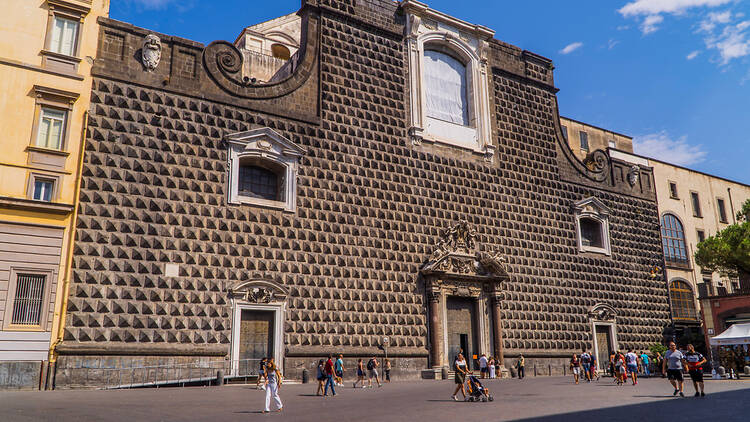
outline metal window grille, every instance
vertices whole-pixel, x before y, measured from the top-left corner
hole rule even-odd
[[[40,325],[41,321],[41,316],[44,294],[44,287],[46,279],[45,275],[25,274],[18,274],[12,312],[11,324],[16,325]]]
[[[247,196],[277,201],[281,200],[279,185],[279,178],[274,172],[267,169],[256,166],[241,166],[239,170],[239,194],[243,196]]]

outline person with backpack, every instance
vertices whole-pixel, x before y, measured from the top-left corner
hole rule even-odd
[[[357,368],[357,379],[353,384],[353,388],[356,388],[357,384],[361,382],[361,388],[366,388],[365,384],[364,386],[365,372],[363,362],[361,358],[358,359]]]
[[[595,377],[598,382],[600,376],[599,375],[597,371],[597,359],[595,354],[593,353],[589,353],[591,358],[591,362],[590,367],[591,365],[590,375],[590,379],[593,381]]]
[[[585,350],[587,349],[582,349],[582,352],[580,356],[581,366],[587,382],[591,382],[590,372],[591,368],[591,355]]]
[[[378,387],[382,387],[377,371],[379,364],[374,356],[367,362],[368,378],[368,388],[372,388],[372,379],[374,378],[378,385]]]
[[[328,396],[327,395],[329,385],[333,396],[337,396],[336,395],[334,384],[335,384],[334,379],[334,364],[332,359],[332,355],[329,355],[327,360],[325,364],[325,369],[326,381],[324,391],[324,397]]]
[[[320,359],[317,368],[317,373],[316,378],[318,382],[318,388],[315,396],[321,396],[324,391],[324,384],[326,380],[324,365],[324,359]]]

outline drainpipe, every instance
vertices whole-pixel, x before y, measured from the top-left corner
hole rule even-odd
[[[47,389],[54,388],[54,383],[50,383],[54,379],[54,375],[57,355],[55,348],[63,341],[67,305],[69,295],[73,256],[73,252],[79,205],[82,176],[82,169],[84,161],[84,155],[86,144],[86,136],[88,125],[88,118],[89,112],[85,110],[83,118],[83,125],[79,153],[74,198],[74,206],[73,213],[70,224],[66,262],[65,266],[60,311],[58,322],[57,333],[53,333],[54,337],[49,350],[49,365],[47,379]]]

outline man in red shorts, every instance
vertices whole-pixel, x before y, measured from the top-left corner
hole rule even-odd
[[[703,355],[695,351],[693,344],[687,344],[687,352],[685,355],[685,361],[687,368],[695,389],[695,397],[705,397],[703,377],[703,371],[702,367],[707,361]]]

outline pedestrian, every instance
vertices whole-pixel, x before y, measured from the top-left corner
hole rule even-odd
[[[488,361],[489,373],[489,378],[493,380],[496,376],[496,364],[495,360],[491,355]]]
[[[677,349],[675,342],[669,342],[669,350],[665,353],[664,360],[662,367],[662,372],[667,372],[667,378],[675,389],[673,395],[675,396],[679,393],[680,397],[684,397],[683,388],[683,376],[682,372],[683,366],[682,362],[685,358],[682,352]]]
[[[358,360],[357,367],[357,379],[353,384],[353,388],[356,388],[357,383],[361,382],[361,388],[367,388],[364,384],[365,377],[365,373],[364,368],[363,361],[360,357]]]
[[[316,378],[318,382],[318,388],[315,396],[321,396],[324,391],[324,384],[327,378],[325,374],[324,363],[324,359],[320,359],[317,368],[317,373]]]
[[[465,385],[464,387],[467,370],[467,365],[462,353],[459,353],[456,357],[454,364],[454,381],[457,385],[452,396],[453,401],[459,401],[456,395],[460,390],[462,394],[465,401],[466,400]]]
[[[638,357],[631,348],[625,357],[627,368],[628,373],[632,379],[632,385],[637,385],[638,363]]]
[[[272,397],[276,406],[276,411],[281,412],[283,408],[283,405],[279,395],[279,391],[282,384],[282,374],[274,362],[274,358],[268,358],[265,368],[265,376],[266,380],[265,382],[266,390],[265,407],[262,413],[266,413],[270,412],[270,404]]]
[[[651,374],[650,369],[650,359],[646,352],[642,352],[640,356],[642,363],[643,369],[643,373],[645,377],[650,378]]]
[[[609,364],[608,369],[609,367],[609,372],[613,377],[613,378],[617,379],[618,374],[616,373],[615,362],[616,353],[614,351],[610,351],[609,354]]]
[[[325,364],[325,371],[326,379],[324,391],[324,397],[328,396],[328,388],[330,385],[332,396],[336,395],[334,384],[334,375],[335,377],[334,368],[334,364],[332,359],[332,355],[329,354],[328,358]]]
[[[695,389],[695,397],[705,397],[703,374],[703,366],[707,361],[703,355],[695,351],[693,344],[688,344],[687,347],[688,351],[685,355],[685,362]]]
[[[524,354],[520,354],[516,364],[518,375],[519,380],[524,378],[525,376],[525,359],[523,355]]]
[[[591,357],[584,347],[580,356],[582,370],[587,382],[591,382],[590,375],[591,361]]]
[[[258,377],[256,385],[256,389],[265,389],[265,383],[263,383],[261,387],[261,381],[265,379],[265,367],[267,360],[267,358],[262,358],[259,363],[259,368]]]
[[[343,355],[339,354],[334,364],[334,367],[336,379],[336,386],[344,386],[343,376],[345,368],[344,369]]]
[[[484,379],[485,378],[487,377],[488,371],[488,360],[485,354],[484,353],[480,356],[479,360],[480,378]]]
[[[598,382],[599,378],[599,375],[597,371],[597,359],[595,354],[594,353],[590,353],[591,359],[591,371],[590,378],[592,381],[595,377]]]
[[[625,359],[624,355],[619,351],[615,353],[614,360],[614,364],[616,375],[616,381],[618,385],[623,385],[627,378]]]
[[[382,387],[378,374],[377,369],[379,366],[378,360],[374,356],[367,362],[368,378],[368,388],[372,388],[372,379],[374,378],[378,385],[378,387]]]
[[[654,358],[655,369],[659,372],[662,378],[666,377],[665,376],[665,374],[662,369],[664,361],[664,359],[660,352],[657,352],[655,357]]]
[[[579,384],[579,380],[581,367],[581,363],[580,359],[578,355],[574,353],[570,361],[570,368],[574,376],[575,382],[575,384]]]
[[[385,378],[383,382],[390,383],[391,379],[390,378],[391,364],[388,358],[385,358],[383,366],[384,370],[384,374]]]

